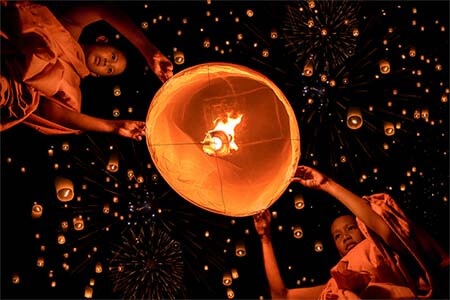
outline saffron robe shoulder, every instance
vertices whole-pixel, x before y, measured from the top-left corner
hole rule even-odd
[[[397,253],[384,243],[380,237],[364,225],[361,221],[357,219],[358,226],[366,238],[347,253],[331,271],[331,278],[322,292],[319,299],[346,299],[371,298],[375,299],[414,298],[429,298],[432,294],[432,283],[429,267],[424,264],[424,253],[420,244],[415,238],[416,234],[413,224],[405,215],[390,196],[386,194],[378,194],[363,198],[370,203],[372,210],[382,218],[401,242],[406,250],[403,254]]]
[[[45,134],[77,133],[78,131],[63,127],[49,120],[43,118],[36,113],[39,101],[53,101],[67,109],[79,112],[81,108],[81,101],[80,80],[89,74],[85,61],[84,53],[80,45],[60,23],[47,7],[27,2],[8,3],[6,15],[8,25],[1,33],[2,43],[2,63],[6,66],[2,68],[1,87],[1,105],[2,113],[1,130],[5,130],[22,121],[26,124]]]

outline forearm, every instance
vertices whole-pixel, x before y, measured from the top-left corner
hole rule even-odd
[[[112,133],[115,130],[113,125],[113,121],[109,120],[102,119],[94,117],[67,109],[49,100],[43,99],[39,105],[38,113],[43,117],[49,120],[68,128],[84,131],[92,131]]]
[[[272,299],[286,299],[287,291],[286,287],[282,279],[276,259],[272,244],[270,237],[264,236],[261,239],[262,248],[264,264],[266,275],[269,285],[271,293]]]

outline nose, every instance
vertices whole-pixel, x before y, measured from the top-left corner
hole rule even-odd
[[[345,234],[344,237],[343,241],[344,243],[352,238],[351,237],[349,234]]]

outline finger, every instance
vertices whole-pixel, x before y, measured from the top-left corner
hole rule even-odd
[[[298,182],[303,185],[306,186],[307,186],[307,181],[301,178],[297,178],[297,182]]]
[[[137,121],[139,122],[136,122],[137,128],[143,130],[141,129],[145,129],[146,125],[146,123],[141,121]]]

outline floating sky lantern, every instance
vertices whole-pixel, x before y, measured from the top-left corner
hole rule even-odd
[[[248,216],[264,210],[278,199],[287,187],[295,172],[300,155],[300,141],[298,125],[293,111],[287,99],[277,86],[263,75],[244,66],[222,63],[208,63],[185,69],[168,80],[154,97],[147,116],[146,133],[148,147],[155,166],[166,181],[174,190],[188,201],[208,211],[230,216]]]

